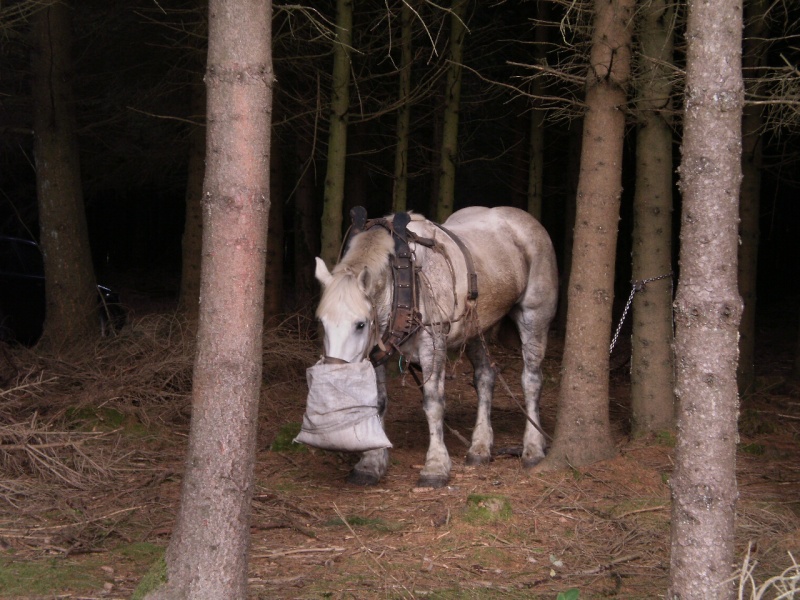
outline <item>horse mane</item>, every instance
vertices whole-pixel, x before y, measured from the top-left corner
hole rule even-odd
[[[373,275],[377,275],[388,268],[388,257],[393,254],[395,248],[393,238],[385,228],[380,226],[376,226],[354,236],[350,241],[347,251],[342,259],[331,272],[335,276],[340,273],[349,271],[357,275],[365,268]]]
[[[374,227],[353,237],[343,258],[332,270],[333,279],[325,289],[317,309],[317,315],[328,314],[336,314],[346,306],[366,313],[369,309],[366,299],[358,284],[358,278],[366,268],[371,281],[379,281],[390,268],[389,256],[394,254],[394,242],[390,233],[384,227]]]

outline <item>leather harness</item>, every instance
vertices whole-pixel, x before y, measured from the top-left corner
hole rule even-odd
[[[407,228],[411,218],[409,212],[396,213],[392,218],[381,218],[368,220],[365,207],[358,206],[349,211],[352,221],[350,237],[377,226],[383,227],[394,237],[395,253],[390,259],[394,279],[392,306],[389,326],[369,354],[370,361],[376,366],[384,364],[399,351],[399,347],[415,334],[422,325],[422,316],[419,310],[419,268],[415,263],[415,257],[409,246],[409,241],[431,248],[436,246],[435,240],[418,236]],[[478,296],[477,276],[470,251],[458,236],[439,224],[434,224],[455,242],[464,257],[468,274],[468,289],[467,300],[474,301]]]

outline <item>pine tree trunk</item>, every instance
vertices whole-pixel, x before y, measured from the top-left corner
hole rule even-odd
[[[439,183],[435,218],[440,223],[445,221],[453,212],[455,203],[455,187],[456,163],[458,148],[458,127],[463,64],[463,51],[466,29],[464,21],[466,14],[469,0],[453,0],[451,8],[449,49],[449,62],[445,93],[445,108],[443,117]]]
[[[641,7],[639,37],[641,46],[637,106],[639,119],[636,149],[636,181],[634,205],[633,256],[632,275],[635,282],[663,276],[647,284],[634,296],[631,379],[632,430],[635,435],[674,427],[674,385],[672,352],[673,332],[672,307],[672,205],[673,175],[671,114],[672,38],[674,27],[674,5],[667,0],[650,0]]]
[[[541,465],[546,469],[585,465],[611,457],[615,452],[609,421],[608,367],[614,282],[615,255],[620,205],[622,154],[625,120],[622,108],[627,100],[627,90],[630,76],[631,28],[635,0],[596,0],[590,66],[587,82],[586,103],[572,262],[569,286],[569,301],[556,429],[552,448]]]
[[[250,531],[250,506],[253,487],[259,395],[262,367],[263,280],[269,207],[269,150],[273,74],[271,54],[271,3],[260,0],[211,0],[209,7],[209,48],[206,78],[208,97],[207,165],[204,187],[203,259],[201,281],[199,326],[193,378],[192,413],[188,451],[179,511],[166,556],[168,582],[147,598],[244,599],[247,594],[247,573]]]
[[[533,80],[531,89],[532,103],[530,118],[529,149],[529,166],[527,196],[527,211],[541,221],[543,199],[544,157],[544,128],[546,111],[539,106],[541,102],[540,97],[544,95],[545,89],[543,78],[537,77]],[[542,65],[546,64],[547,27],[540,24],[549,21],[549,3],[542,0],[537,1],[537,24],[535,32],[534,59],[536,63]]]
[[[571,125],[568,138],[568,152],[566,170],[566,198],[564,208],[564,235],[562,245],[562,263],[559,272],[559,303],[556,318],[556,326],[559,332],[564,333],[566,328],[568,305],[569,282],[571,274],[574,239],[574,232],[582,140],[583,124],[583,119],[576,119]]]
[[[395,158],[392,211],[396,213],[407,211],[408,163],[408,153],[410,137],[410,111],[412,52],[412,10],[408,1],[402,3],[401,14],[401,58],[399,76],[399,97],[400,105],[397,115],[397,144]]]
[[[545,112],[535,107],[531,109],[530,121],[529,164],[527,196],[527,211],[537,219],[541,221],[543,200],[543,178],[544,156],[544,132]],[[532,93],[541,93],[540,85],[535,85]]]
[[[328,157],[321,228],[321,257],[330,268],[336,263],[342,242],[342,228],[346,165],[350,70],[350,50],[352,39],[353,0],[337,0],[336,39],[333,45],[332,95],[329,129]]]
[[[761,131],[763,126],[762,107],[748,103],[743,109],[742,132],[742,165],[743,177],[740,202],[740,218],[739,233],[740,239],[738,272],[739,290],[745,305],[740,326],[738,374],[738,386],[741,394],[753,390],[755,378],[756,292],[758,249],[760,234],[759,220],[761,183],[762,151]],[[758,80],[765,62],[767,45],[765,39],[768,33],[766,14],[768,6],[766,0],[754,0],[746,5],[746,21],[743,60],[743,67],[748,91],[756,92]]]
[[[192,119],[199,120],[201,124],[192,125],[188,142],[188,157],[187,180],[185,199],[185,220],[182,241],[182,267],[178,309],[189,321],[196,322],[198,317],[202,242],[202,216],[203,182],[205,171],[205,114],[206,108],[205,89],[202,83],[202,78],[199,74],[192,86]]]
[[[39,10],[33,17],[32,84],[34,131],[34,146],[39,214],[40,244],[44,259],[46,316],[40,344],[55,349],[100,335],[98,295],[89,242],[81,179],[75,107],[71,86],[73,75],[71,21],[69,3],[55,2]]]
[[[676,391],[678,399],[678,438],[675,454],[675,469],[672,479],[672,524],[669,599],[733,599],[734,522],[737,493],[735,470],[738,401],[736,379],[739,323],[743,305],[737,289],[738,204],[741,180],[741,115],[743,100],[741,64],[742,0],[690,0],[687,27],[687,64],[680,189],[683,195],[681,223],[680,277],[676,300]]]

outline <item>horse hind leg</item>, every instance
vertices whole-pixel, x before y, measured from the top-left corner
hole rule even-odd
[[[526,425],[523,440],[522,462],[524,467],[531,467],[539,463],[545,457],[546,441],[541,429],[539,413],[539,403],[542,386],[542,373],[541,364],[545,355],[550,318],[542,317],[538,310],[519,308],[511,314],[517,325],[520,336],[524,365],[522,375],[522,386],[527,414]]]
[[[468,342],[466,349],[467,356],[472,364],[474,372],[473,380],[478,399],[478,408],[475,426],[473,431],[472,442],[466,457],[466,465],[477,465],[490,463],[493,443],[493,431],[491,425],[491,406],[495,382],[496,374],[490,363],[487,351],[482,341],[478,338],[474,338]]]
[[[387,472],[389,463],[389,452],[387,448],[364,451],[359,461],[354,467],[347,479],[348,483],[361,486],[377,485]],[[384,366],[378,366],[376,370],[376,375],[378,394],[378,414],[383,424],[388,402],[388,395],[386,389],[386,376]]]

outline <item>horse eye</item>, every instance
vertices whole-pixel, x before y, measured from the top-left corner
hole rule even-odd
[[[363,330],[366,324],[364,321],[360,321],[356,323],[356,330]]]

